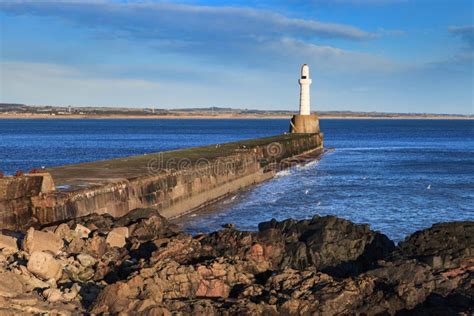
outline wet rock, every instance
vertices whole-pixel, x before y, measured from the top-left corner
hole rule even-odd
[[[30,228],[27,232],[25,237],[23,241],[22,248],[29,253],[45,251],[55,254],[59,253],[64,244],[61,238],[51,232],[46,232],[35,230],[34,228]]]
[[[61,277],[62,273],[62,266],[59,261],[54,258],[53,255],[47,252],[39,251],[34,251],[31,255],[28,261],[27,269],[35,275],[40,278],[44,280],[53,279],[57,280]]]
[[[1,250],[5,253],[14,253],[18,251],[17,239],[13,237],[1,234],[0,235],[0,250]]]

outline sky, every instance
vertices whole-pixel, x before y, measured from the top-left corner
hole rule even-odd
[[[118,1],[110,0],[30,1],[0,0],[0,102],[45,105],[154,107],[163,108],[207,107],[211,106],[271,110],[297,110],[299,94],[298,78],[301,64],[309,64],[313,82],[311,89],[312,110],[470,114],[474,113],[474,43],[473,0],[273,0],[239,1],[214,0],[200,1]]]

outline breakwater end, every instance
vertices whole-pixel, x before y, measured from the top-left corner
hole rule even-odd
[[[68,220],[94,213],[101,214],[109,214],[115,217],[123,216],[133,209],[147,207],[156,207],[165,218],[176,217],[213,202],[235,191],[272,178],[278,171],[307,160],[319,158],[323,150],[323,133],[311,134],[287,134],[257,139],[178,150],[51,168],[42,173],[13,177],[0,177],[0,228],[5,229],[20,230]]]

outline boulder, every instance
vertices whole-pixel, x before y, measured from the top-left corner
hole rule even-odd
[[[370,230],[367,224],[355,224],[347,220],[331,216],[316,216],[309,220],[296,221],[291,219],[280,222],[274,220],[259,224],[260,242],[278,244],[284,239],[284,252],[278,252],[281,256],[279,264],[280,268],[289,267],[299,269],[313,267],[335,276],[343,276],[356,275],[376,265],[377,260],[385,258],[395,250],[395,245],[388,237],[380,233]],[[271,234],[265,234],[267,230],[271,230]],[[270,236],[271,240],[264,237]]]
[[[131,211],[117,220],[114,226],[117,227],[123,227],[127,226],[129,229],[129,236],[139,240],[149,240],[154,238],[172,236],[179,232],[176,225],[170,224],[167,219],[160,215],[157,209],[151,208],[139,208]]]
[[[10,253],[14,253],[18,251],[17,239],[16,238],[1,234],[0,235],[0,248],[3,252]]]
[[[53,257],[53,255],[48,252],[38,251],[34,251],[30,256],[27,266],[28,270],[41,279],[46,280],[52,279],[59,280],[62,274],[62,266],[60,262]]]
[[[82,251],[96,258],[99,258],[105,254],[107,248],[107,244],[105,238],[101,236],[96,235],[92,237],[88,239],[87,239],[83,247],[82,246]]]
[[[116,227],[112,229],[111,232],[114,232],[127,238],[129,237],[129,231],[128,227]]]
[[[19,275],[9,271],[0,272],[0,297],[14,297],[24,292],[25,291],[25,287],[21,278]]]
[[[121,282],[117,282],[117,283],[107,286],[98,296],[91,309],[91,313],[95,314],[110,313],[118,313],[123,311],[127,308],[131,301],[133,294],[129,286],[125,283]]]
[[[90,267],[95,265],[97,261],[96,259],[91,256],[87,254],[82,253],[77,255],[77,259],[83,267]]]
[[[113,230],[109,232],[106,239],[106,243],[111,247],[118,247],[120,248],[125,246],[126,244],[126,238],[122,231],[117,231]]]
[[[92,230],[96,229],[105,230],[109,230],[113,225],[114,221],[114,217],[107,213],[103,214],[98,214],[94,213],[82,217],[76,218],[67,222],[70,227],[75,227],[76,225],[80,225],[84,227],[88,228]]]
[[[70,242],[73,238],[74,237],[71,230],[67,224],[63,223],[61,224],[55,228],[54,233],[54,234],[60,238],[65,240],[68,242]]]
[[[419,231],[406,238],[404,241],[399,244],[399,250],[397,253],[397,258],[415,259],[430,265],[434,270],[455,268],[459,267],[463,260],[474,257],[474,222],[465,221],[463,222],[454,222],[435,224],[431,228]]]
[[[64,245],[63,240],[52,232],[46,232],[35,230],[34,228],[30,228],[27,233],[23,241],[22,248],[26,251],[31,254],[38,251],[45,251],[50,252],[53,254],[58,254]]]
[[[84,238],[82,239],[88,238],[91,231],[90,229],[80,224],[76,224],[74,230],[78,236],[80,238]]]

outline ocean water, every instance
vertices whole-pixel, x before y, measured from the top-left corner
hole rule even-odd
[[[369,223],[371,227],[398,241],[417,230],[426,228],[437,222],[474,219],[474,121],[418,120],[321,120],[321,127],[325,135],[325,147],[334,149],[319,161],[281,172],[276,178],[244,191],[235,194],[210,207],[178,219],[177,223],[190,233],[207,232],[219,229],[223,223],[234,223],[240,229],[255,230],[259,222],[274,218],[281,220],[289,217],[298,219],[309,218],[316,214],[324,215],[333,214],[360,223]],[[19,169],[26,171],[34,168],[105,159],[208,144],[275,135],[287,130],[288,120],[56,120],[0,120],[0,170],[9,175]]]

